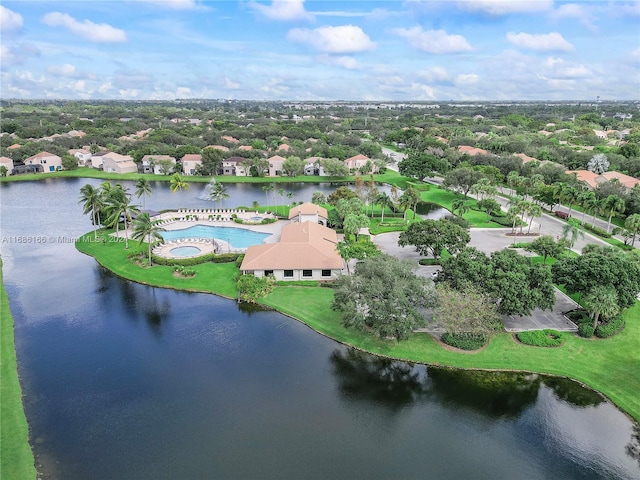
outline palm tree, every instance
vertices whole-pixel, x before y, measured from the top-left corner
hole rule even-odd
[[[458,214],[461,218],[464,214],[464,213],[468,212],[469,208],[464,199],[457,199],[452,202],[452,212],[455,214],[456,211],[458,211]]]
[[[568,219],[566,224],[563,226],[562,235],[562,239],[569,243],[570,248],[573,248],[576,242],[579,237],[584,237],[584,233],[579,227],[579,223],[574,219]]]
[[[635,213],[626,218],[625,225],[624,225],[626,230],[630,231],[633,235],[631,245],[633,247],[635,243],[636,236],[640,230],[640,214]]]
[[[609,231],[612,217],[617,213],[622,213],[625,209],[625,203],[624,199],[616,195],[610,195],[602,201],[602,206],[605,212],[608,213],[607,234]]]
[[[593,325],[594,331],[597,327],[599,318],[601,315],[606,318],[610,318],[616,315],[619,311],[618,296],[616,290],[611,286],[597,285],[584,297],[582,301],[586,309],[591,315],[593,319]]]
[[[221,202],[229,198],[229,194],[227,192],[227,187],[221,183],[216,183],[211,187],[210,198],[219,205]]]
[[[515,235],[516,224],[521,215],[524,210],[523,201],[521,197],[517,196],[516,197],[512,197],[509,203],[509,207],[508,212],[509,216],[513,219],[512,227],[512,235]]]
[[[571,216],[572,206],[578,199],[580,192],[578,189],[571,185],[563,184],[564,186],[561,191],[561,201],[568,202],[569,210],[568,215]]]
[[[130,203],[131,199],[129,195],[125,195],[124,198],[115,198],[111,206],[111,214],[109,220],[111,224],[119,225],[120,218],[122,218],[124,223],[125,239],[125,249],[128,249],[128,222],[132,222],[132,217],[139,213],[139,209],[137,205],[131,205]]]
[[[132,235],[132,239],[139,240],[139,246],[146,239],[148,243],[148,254],[149,266],[153,265],[152,264],[151,249],[153,244],[157,241],[161,242],[164,240],[162,236],[159,232],[166,230],[158,225],[161,220],[152,220],[147,212],[146,212],[139,215],[134,222],[134,227]]]
[[[384,223],[384,216],[385,208],[392,205],[392,199],[388,196],[386,192],[382,192],[377,195],[374,201],[376,205],[377,204],[381,206],[381,223]]]
[[[146,208],[146,196],[151,194],[152,191],[150,182],[146,178],[141,178],[136,181],[136,189],[135,194],[139,199],[142,195],[143,201],[143,208]]]
[[[174,193],[179,190],[188,191],[190,185],[185,181],[184,181],[181,175],[177,173],[174,173],[171,178],[170,187],[171,192]]]
[[[581,223],[584,223],[584,220],[586,213],[597,205],[597,200],[596,196],[594,192],[589,190],[583,192],[579,195],[578,200],[583,209],[583,214],[581,219]]]
[[[407,207],[412,207],[413,213],[413,220],[416,216],[416,211],[417,203],[421,200],[419,192],[412,187],[410,185],[404,192],[400,198],[401,204],[406,204],[405,212]]]
[[[529,234],[531,229],[532,221],[534,217],[540,217],[542,214],[542,209],[540,205],[534,204],[530,204],[530,205],[527,210],[527,214],[530,216],[529,221],[528,231],[527,234]]]
[[[99,214],[100,210],[103,206],[100,190],[95,188],[91,184],[87,184],[80,188],[81,195],[79,203],[82,203],[83,207],[83,214],[91,213],[92,217],[92,222],[94,226],[94,238],[97,239],[97,225],[100,223],[99,218]]]

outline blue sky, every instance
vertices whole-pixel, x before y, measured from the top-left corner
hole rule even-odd
[[[211,1],[192,0],[34,1],[3,1],[0,10],[0,85],[2,98],[133,99],[216,98],[262,100],[361,100],[422,101],[511,100],[616,100],[640,98],[640,1],[469,0],[426,1],[420,0],[395,1],[233,0]]]

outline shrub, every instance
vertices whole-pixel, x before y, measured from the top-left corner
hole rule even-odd
[[[276,283],[275,278],[270,275],[266,277],[257,277],[252,274],[246,274],[239,277],[236,284],[238,291],[240,301],[251,303],[256,303],[257,300],[265,296],[272,291]]]
[[[192,269],[186,269],[184,266],[180,265],[175,265],[173,269],[173,271],[179,274],[184,277],[192,277],[196,275],[196,271]]]
[[[159,265],[172,265],[193,266],[209,262],[216,263],[230,263],[235,262],[239,255],[234,253],[224,254],[219,254],[209,253],[197,257],[177,259],[173,258],[170,259],[153,255],[152,256],[153,263]]]
[[[584,229],[592,232],[601,237],[606,238],[611,238],[612,234],[607,232],[604,230],[587,223],[583,223],[582,226]]]
[[[487,344],[489,340],[489,336],[478,334],[454,333],[447,333],[442,334],[441,341],[446,344],[456,348],[469,351],[474,350],[478,350]]]
[[[236,259],[235,260],[235,265],[239,268],[241,265],[244,259],[245,254],[238,254]]]
[[[419,264],[422,265],[440,265],[440,259],[430,258],[423,258],[419,260]]]
[[[557,347],[562,345],[566,342],[563,334],[557,331],[549,329],[544,330],[537,330],[521,332],[517,333],[516,336],[519,341],[527,345],[543,347]]]
[[[624,320],[622,316],[617,316],[608,322],[598,326],[595,331],[595,335],[600,338],[608,338],[617,334],[623,329],[625,324]]]
[[[594,331],[593,326],[591,323],[579,323],[578,328],[578,336],[586,338],[590,338],[594,335]]]
[[[512,227],[513,226],[513,222],[509,220],[506,216],[491,216],[491,220],[496,223],[502,226],[508,227]]]

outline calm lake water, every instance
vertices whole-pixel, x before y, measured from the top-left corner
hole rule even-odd
[[[5,280],[16,325],[16,343],[26,411],[39,470],[46,479],[266,479],[388,479],[393,478],[476,479],[640,479],[639,461],[626,452],[634,433],[632,422],[611,404],[573,382],[535,375],[454,371],[394,362],[351,350],[317,334],[296,321],[276,313],[243,310],[233,301],[206,294],[190,294],[153,288],[118,279],[75,250],[72,240],[92,228],[77,202],[81,185],[100,182],[83,179],[50,179],[46,181],[0,185],[2,244]],[[156,184],[146,207],[158,210],[177,207],[206,208],[211,205],[198,197],[202,186],[194,184],[189,192],[170,193],[166,185]],[[228,186],[233,204],[247,204],[265,197],[259,186]],[[296,201],[308,200],[317,186],[291,186]]]

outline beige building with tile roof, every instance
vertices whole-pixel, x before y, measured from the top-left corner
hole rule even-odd
[[[288,219],[298,223],[311,222],[317,223],[326,226],[328,218],[328,213],[326,209],[310,202],[306,202],[290,209]]]
[[[131,156],[118,154],[113,152],[111,152],[103,157],[103,169],[105,172],[109,172],[121,174],[130,173],[137,173],[138,169],[136,164]]]
[[[41,165],[44,173],[53,172],[62,169],[61,157],[58,156],[45,151],[46,152],[41,152],[24,160],[24,165]]]
[[[14,169],[14,163],[12,159],[8,157],[2,156],[0,158],[0,166],[4,166],[7,170],[7,175],[11,175]]]
[[[574,174],[578,180],[583,182],[591,189],[595,189],[600,184],[615,180],[619,181],[625,188],[629,190],[633,189],[635,185],[640,185],[640,179],[638,179],[622,173],[614,171],[605,172],[600,174],[586,170],[568,170],[564,173],[570,174]]]
[[[259,277],[273,275],[278,281],[311,280],[333,280],[344,271],[345,265],[337,249],[338,241],[336,231],[313,222],[291,223],[283,228],[280,241],[276,243],[250,246],[247,250],[240,269],[245,274],[252,274]]]
[[[181,161],[182,165],[183,175],[194,175],[198,166],[202,164],[202,158],[201,154],[187,154],[183,156]]]

